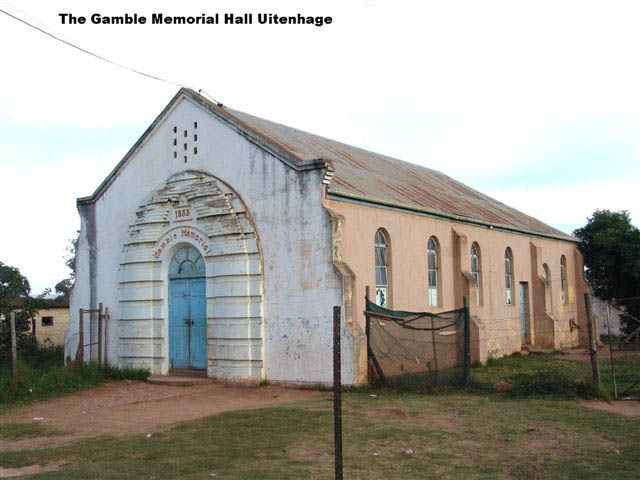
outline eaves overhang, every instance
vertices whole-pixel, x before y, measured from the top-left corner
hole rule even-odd
[[[494,230],[556,240],[559,240],[576,243],[581,243],[578,238],[568,235],[556,235],[524,229],[502,224],[489,222],[467,217],[440,212],[413,205],[398,203],[383,199],[355,193],[329,187],[327,190],[327,199],[351,203],[380,208],[433,218],[444,219]]]

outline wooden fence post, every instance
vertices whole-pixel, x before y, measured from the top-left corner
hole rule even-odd
[[[584,297],[587,319],[587,326],[589,341],[589,352],[591,361],[593,382],[596,386],[600,386],[600,375],[599,366],[597,358],[597,350],[592,310],[591,298],[589,293],[585,293]]]
[[[11,351],[12,373],[14,378],[17,378],[17,345],[16,334],[15,315],[15,311],[10,311],[10,327],[11,347]]]
[[[99,303],[98,320],[98,365],[102,365],[102,354],[103,348],[102,344],[103,334],[102,330],[103,326],[103,306],[102,302]]]
[[[610,325],[610,314],[609,303],[607,300],[607,306],[606,310],[607,316],[607,321],[608,339],[610,356],[611,368],[611,372],[613,385],[614,395],[614,400],[618,399],[616,379],[615,375],[614,360],[612,345],[612,341]]]
[[[367,346],[367,382],[370,383],[371,381],[371,370],[370,363],[371,355],[370,332],[370,317],[367,315],[365,315],[365,331]],[[365,311],[367,311],[367,302],[369,299],[370,291],[370,287],[367,285],[365,288]]]
[[[108,333],[109,331],[108,327],[109,323],[109,310],[107,306],[105,309],[105,313],[104,324],[105,322],[104,331],[104,362],[105,366],[108,366]]]
[[[80,365],[84,364],[84,327],[83,314],[83,310],[81,307],[79,310],[79,326],[78,349],[76,355],[76,363]]]
[[[464,359],[463,363],[464,367],[464,385],[468,386],[470,382],[470,374],[471,346],[470,339],[471,333],[470,322],[470,318],[467,300],[466,297],[463,297],[463,305],[464,309],[463,313],[464,323]]]

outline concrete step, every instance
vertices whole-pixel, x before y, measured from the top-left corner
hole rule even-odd
[[[184,376],[168,375],[169,376],[161,375],[151,375],[147,380],[148,383],[161,385],[176,386],[191,386],[205,384],[214,382],[214,379],[205,377]]]

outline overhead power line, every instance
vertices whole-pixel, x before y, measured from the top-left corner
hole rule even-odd
[[[179,87],[190,88],[189,86],[162,78],[157,76],[146,73],[111,60],[91,51],[81,47],[69,41],[63,39],[39,27],[0,8],[0,12],[5,14],[13,19],[41,32],[43,34],[82,52],[113,65],[154,80],[160,81],[169,84],[174,85]],[[198,90],[202,93],[207,93],[200,90]],[[210,97],[215,101],[211,96],[207,94]]]

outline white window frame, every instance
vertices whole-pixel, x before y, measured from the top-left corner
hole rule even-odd
[[[567,272],[566,257],[562,254],[560,261],[560,271],[561,301],[563,305],[568,304],[568,291]]]
[[[505,273],[505,299],[507,305],[513,305],[513,297],[512,293],[513,287],[513,257],[512,250],[508,246],[505,251],[504,259]]]
[[[375,282],[376,280],[375,295],[375,303],[380,307],[390,308],[389,296],[390,288],[390,280],[389,276],[390,272],[389,265],[390,252],[389,243],[389,237],[385,230],[381,228],[376,231],[374,242]],[[380,275],[379,272],[385,272]]]
[[[471,272],[472,280],[476,286],[476,304],[481,307],[482,304],[482,271],[481,260],[482,260],[480,247],[477,242],[473,242],[471,248]]]
[[[428,306],[432,307],[436,307],[440,305],[440,286],[441,282],[440,265],[440,250],[438,238],[432,235],[428,240],[427,249],[427,282]]]

